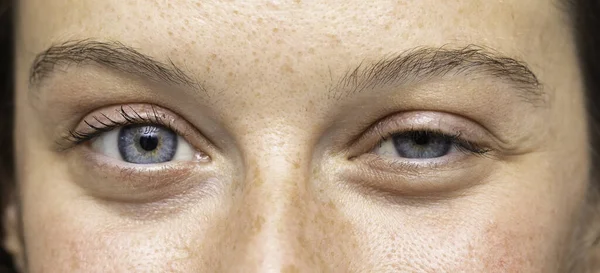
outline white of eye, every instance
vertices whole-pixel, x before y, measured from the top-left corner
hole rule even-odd
[[[392,138],[389,138],[376,147],[373,151],[374,154],[387,157],[399,157],[399,155],[397,151]]]
[[[93,139],[92,138],[91,144],[92,150],[109,157],[120,160],[124,160],[119,150],[118,143],[119,139],[119,135],[121,128],[117,128],[110,131],[101,134]],[[182,137],[178,135],[177,138],[177,146],[175,154],[170,161],[190,161],[196,158],[197,153],[187,141]]]

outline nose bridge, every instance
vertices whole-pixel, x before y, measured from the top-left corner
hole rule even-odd
[[[247,135],[247,139],[252,139],[244,152],[245,168],[245,174],[235,206],[247,221],[236,230],[245,235],[240,237],[244,242],[238,257],[242,257],[234,267],[245,272],[281,272],[288,268],[309,268],[306,257],[310,256],[302,246],[298,239],[307,227],[305,223],[311,215],[305,212],[312,199],[307,189],[309,181],[307,173],[310,154],[302,135],[290,130],[284,131],[280,129],[275,133],[268,134],[264,130],[260,136]]]

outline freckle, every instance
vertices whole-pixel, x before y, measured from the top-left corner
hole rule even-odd
[[[390,24],[386,24],[385,26],[385,30],[390,30],[391,29],[391,25]]]
[[[308,53],[313,54],[315,53],[314,47],[313,49],[312,47],[308,49]]]
[[[283,41],[281,39],[277,39],[279,40],[276,40],[276,44],[283,44]]]
[[[262,227],[265,222],[265,221],[264,217],[260,216],[258,216],[254,219],[253,223],[252,230],[254,233],[258,233],[261,231]]]
[[[276,33],[280,30],[278,28],[274,28],[271,30],[275,33]]]
[[[168,32],[169,36],[173,36],[173,33],[170,31]]]
[[[297,4],[301,4],[301,0],[295,0],[296,5]]]
[[[201,6],[201,2],[196,2],[196,6],[200,8]]]
[[[301,271],[294,265],[288,265],[284,267],[281,272],[284,273],[298,273]]]
[[[263,18],[258,18],[257,21],[258,24],[262,24],[263,22]]]
[[[239,15],[239,11],[238,10],[234,10],[233,13],[237,15],[238,13]]]

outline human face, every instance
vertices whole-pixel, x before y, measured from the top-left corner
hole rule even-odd
[[[126,1],[19,0],[16,70],[16,155],[24,244],[6,243],[30,272],[560,272],[564,268],[589,179],[586,130],[581,85],[570,31],[564,15],[551,0],[355,1]],[[12,231],[7,242],[14,242],[17,234]]]

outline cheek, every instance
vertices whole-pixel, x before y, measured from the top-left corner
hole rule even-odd
[[[151,230],[131,229],[120,226],[98,228],[93,226],[78,226],[76,221],[70,218],[70,222],[56,223],[42,225],[48,227],[41,232],[29,233],[28,238],[29,265],[32,272],[134,272],[190,272],[196,270],[190,262],[194,254],[188,246],[190,240],[186,240],[165,227],[155,228]],[[94,222],[90,221],[87,225]]]
[[[525,269],[530,270],[527,272],[534,272],[531,270],[541,270],[541,268],[534,266],[539,258],[538,256],[544,254],[540,250],[539,246],[545,243],[550,243],[550,241],[544,242],[540,236],[535,234],[537,232],[526,232],[512,231],[493,225],[485,229],[484,237],[479,240],[479,250],[472,253],[473,259],[482,261],[480,266],[485,268],[486,272],[517,272]]]
[[[368,212],[367,220],[353,224],[359,231],[360,244],[371,268],[384,272],[559,272],[567,253],[573,226],[573,216],[578,209],[571,200],[570,204],[556,205],[561,199],[559,192],[545,192],[543,198],[536,194],[541,191],[517,190],[513,191],[505,188],[502,194],[490,187],[476,194],[457,199],[440,201],[439,204],[430,204],[417,206],[399,205],[393,207],[388,205],[373,207],[362,205],[348,208],[347,213]]]
[[[404,225],[405,229],[378,231],[379,236],[367,236],[369,241],[363,241],[362,248],[370,250],[372,267],[385,272],[510,272],[551,272],[543,269],[554,269],[555,265],[545,264],[545,260],[539,258],[548,252],[552,252],[553,244],[551,239],[547,242],[543,242],[542,236],[536,235],[536,231],[528,232],[511,230],[512,226],[504,227],[493,225],[480,229],[476,227],[448,225],[444,226],[415,228],[410,225]]]

